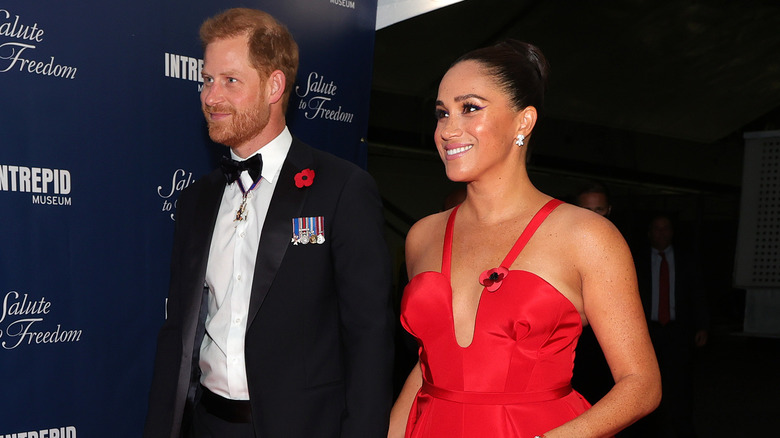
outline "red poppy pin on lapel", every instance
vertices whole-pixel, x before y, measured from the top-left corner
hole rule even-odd
[[[315,172],[311,169],[307,169],[309,168],[303,170],[295,175],[295,183],[296,187],[301,188],[311,186],[313,182],[315,176]]]

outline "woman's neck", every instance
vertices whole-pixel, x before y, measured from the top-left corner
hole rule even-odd
[[[536,211],[549,197],[537,189],[528,178],[526,172],[519,172],[512,177],[508,178],[496,178],[470,182],[467,187],[467,196],[460,210],[465,214],[471,216],[473,220],[486,225],[501,223],[527,214],[529,210]]]

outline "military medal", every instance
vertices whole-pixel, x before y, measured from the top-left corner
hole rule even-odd
[[[316,219],[317,227],[317,232],[316,243],[319,244],[323,244],[325,240],[324,231],[324,217],[320,216],[319,215]]]
[[[300,231],[299,218],[294,218],[292,219],[293,231],[293,235],[291,241],[294,245],[298,245],[300,238]]]
[[[246,212],[247,194],[245,193],[244,192],[241,203],[237,211],[235,216],[234,221],[241,221],[246,219]]]
[[[315,217],[306,217],[294,218],[292,219],[293,231],[291,242],[293,245],[304,244],[322,244],[325,242],[324,229],[324,217],[320,216]]]
[[[308,231],[309,229],[308,237],[309,243],[316,244],[317,242],[316,234],[317,234],[315,217],[307,217],[306,219],[307,225]]]
[[[255,180],[248,190],[245,190],[240,178],[236,180],[240,189],[242,193],[242,200],[239,207],[236,212],[234,222],[246,220],[248,215],[248,211],[246,210],[247,202],[249,195],[252,191],[258,184],[262,178],[260,176],[256,181]]]
[[[304,245],[309,243],[309,237],[310,231],[308,218],[298,218],[301,222],[300,241],[300,243],[304,244]]]

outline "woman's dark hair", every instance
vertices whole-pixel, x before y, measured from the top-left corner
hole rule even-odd
[[[508,96],[515,110],[520,110],[528,106],[533,106],[541,113],[543,108],[549,65],[540,49],[531,44],[512,39],[508,39],[491,46],[474,50],[458,58],[452,65],[453,66],[461,62],[471,60],[480,63]]]

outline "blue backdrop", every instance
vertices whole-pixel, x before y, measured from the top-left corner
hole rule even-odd
[[[201,48],[197,36],[198,25],[207,17],[231,6],[250,6],[266,10],[287,24],[301,47],[301,63],[287,118],[292,132],[310,144],[365,166],[365,145],[377,0],[262,0],[240,2],[192,0],[113,2],[104,1],[6,0],[0,1],[0,170],[0,373],[4,385],[0,406],[0,435],[67,437],[137,437],[141,435],[157,331],[163,321],[176,198],[183,188],[210,170],[225,148],[210,143],[199,106]]]

